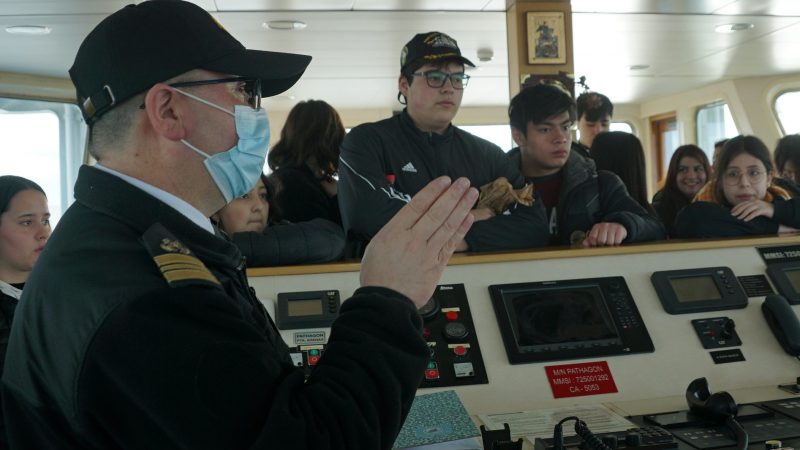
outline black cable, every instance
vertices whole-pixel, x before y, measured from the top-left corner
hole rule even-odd
[[[738,422],[735,417],[731,415],[725,421],[726,426],[733,432],[736,438],[737,445],[736,450],[747,450],[749,443],[749,436],[747,432]]]
[[[578,436],[583,440],[587,447],[593,450],[613,450],[605,444],[591,432],[585,422],[581,420],[577,420],[575,424],[575,431]]]
[[[564,444],[562,427],[563,423],[571,420],[575,420],[575,433],[583,440],[587,447],[593,450],[613,450],[606,445],[590,431],[586,423],[575,416],[570,416],[563,419],[554,427],[553,438],[553,450],[564,450]]]

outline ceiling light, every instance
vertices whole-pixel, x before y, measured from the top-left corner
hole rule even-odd
[[[11,34],[26,35],[45,35],[51,33],[51,28],[45,26],[35,25],[18,25],[16,26],[9,26],[5,28],[6,32]]]
[[[269,29],[278,30],[300,30],[306,28],[307,24],[304,22],[296,20],[275,20],[263,23],[262,26]]]
[[[751,23],[730,23],[726,24],[719,25],[714,28],[717,33],[732,33],[752,29],[755,25]]]
[[[482,62],[489,62],[493,60],[493,50],[489,48],[480,48],[482,49],[478,49],[477,54],[478,60]]]
[[[632,71],[643,70],[648,68],[651,66],[644,64],[639,64],[635,65],[632,65],[627,68]]]

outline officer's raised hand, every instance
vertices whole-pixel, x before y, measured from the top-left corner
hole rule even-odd
[[[407,296],[419,307],[423,306],[430,298],[449,259],[468,231],[473,222],[473,216],[469,213],[478,196],[477,190],[469,187],[469,181],[463,177],[453,182],[447,177],[440,177],[431,182],[411,199],[372,239],[362,260],[360,280],[362,286],[380,286],[390,288]]]

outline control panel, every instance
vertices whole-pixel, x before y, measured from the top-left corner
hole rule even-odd
[[[715,318],[697,319],[691,321],[693,327],[705,349],[710,349],[736,346],[740,346],[742,343],[735,329],[735,322],[730,317],[713,317]]]
[[[474,384],[487,384],[488,380],[476,332],[463,284],[450,284],[448,285],[439,285],[431,298],[419,311],[423,319],[423,336],[428,344],[431,356],[423,378],[422,388],[432,387],[455,386]]]
[[[428,345],[430,356],[421,384],[421,388],[454,386],[489,383],[475,328],[463,284],[438,285],[431,298],[419,311],[423,321],[423,336]],[[276,314],[280,319],[277,324],[284,340],[290,348],[290,356],[295,366],[304,368],[307,377],[324,354],[330,332],[330,325],[338,314],[339,304],[339,292],[335,290],[279,293]]]
[[[748,434],[750,448],[764,448],[764,442],[770,440],[781,440],[785,445],[800,444],[800,413],[794,411],[800,404],[796,399],[786,399],[740,405],[735,419]],[[736,446],[737,441],[733,433],[724,423],[697,416],[688,411],[676,411],[678,412],[629,417],[632,422],[643,425],[657,425],[669,431],[680,444],[682,448],[703,450]]]
[[[639,428],[634,428],[623,431],[603,433],[594,436],[612,450],[623,449],[654,450],[678,449],[678,443],[670,432],[657,426],[647,426]],[[590,450],[592,447],[585,445],[585,439],[578,436],[565,436],[563,449],[578,450]],[[534,446],[535,450],[554,450],[553,438],[535,439]]]

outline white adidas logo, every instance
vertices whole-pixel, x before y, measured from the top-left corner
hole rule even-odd
[[[403,166],[401,170],[405,172],[416,173],[418,172],[411,162],[408,162],[407,164]]]

